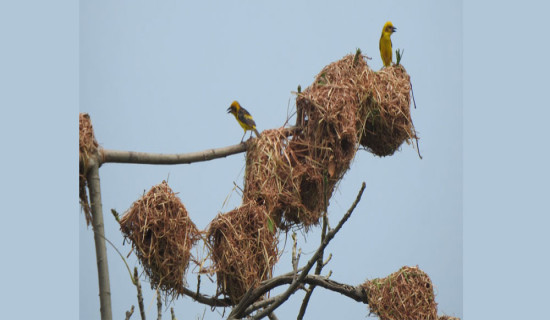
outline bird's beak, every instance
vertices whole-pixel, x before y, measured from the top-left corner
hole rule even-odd
[[[392,27],[392,32],[396,32],[397,28],[396,27]]]
[[[227,113],[231,113],[231,108],[228,108],[227,111]]]

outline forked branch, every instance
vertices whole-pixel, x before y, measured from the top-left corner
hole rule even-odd
[[[257,288],[246,293],[238,305],[231,312],[228,319],[236,319],[244,317],[258,309],[248,308],[260,299],[259,298],[272,289],[280,285],[286,284],[290,284],[286,291],[279,295],[273,298],[273,302],[257,313],[252,319],[260,319],[268,315],[283,303],[301,286],[307,283],[306,279],[312,284],[321,286],[344,294],[344,292],[355,292],[354,299],[358,301],[366,302],[366,294],[363,295],[362,290],[352,286],[348,286],[348,290],[334,290],[341,287],[336,282],[319,276],[308,276],[310,270],[322,254],[327,246],[351,215],[361,198],[366,186],[364,182],[354,202],[335,228],[328,231],[321,244],[305,266],[302,268],[298,277],[294,273],[281,276],[266,280]],[[319,280],[324,279],[324,281]]]

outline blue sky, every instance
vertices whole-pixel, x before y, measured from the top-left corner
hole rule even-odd
[[[198,4],[169,1],[161,3],[96,1],[80,4],[80,111],[91,115],[98,141],[104,148],[151,152],[182,153],[239,143],[242,130],[224,110],[236,99],[252,113],[260,130],[281,127],[294,105],[292,92],[300,84],[305,89],[324,66],[359,48],[372,59],[367,63],[376,70],[382,67],[377,44],[383,24],[390,19],[398,29],[393,38],[394,47],[406,49],[402,63],[412,77],[418,109],[411,112],[421,138],[420,146],[424,159],[420,161],[413,147],[406,145],[392,157],[378,158],[365,151],[360,151],[331,201],[329,217],[333,226],[351,204],[362,182],[368,183],[365,195],[352,218],[328,248],[334,259],[325,269],[333,271],[333,279],[350,284],[359,284],[367,279],[386,276],[404,265],[418,265],[430,275],[436,288],[440,312],[462,317],[462,28],[461,2],[407,4],[387,3],[373,6],[363,2],[279,2],[275,4],[218,1]],[[244,154],[190,165],[162,166],[107,164],[100,169],[103,200],[106,216],[106,235],[124,254],[130,251],[129,245],[122,247],[122,237],[108,210],[113,208],[123,213],[146,190],[165,179],[179,195],[197,226],[203,230],[219,212],[227,212],[240,204],[240,196],[233,191],[233,181],[242,186]],[[80,319],[96,319],[99,315],[95,258],[92,233],[80,219]],[[338,317],[345,309],[347,318],[363,318],[369,313],[367,307],[331,292],[316,290],[305,318]],[[114,250],[109,249],[109,258],[114,316],[121,316],[135,301],[135,292],[123,263]],[[220,314],[182,297],[173,305],[179,318],[201,316],[206,308],[205,319],[219,319]],[[309,256],[318,245],[319,229],[299,237],[299,245]],[[276,314],[284,319],[296,316],[303,293],[299,292]],[[275,268],[275,274],[289,271],[289,246],[280,246],[286,252]],[[214,292],[214,287],[203,280],[202,292]],[[146,291],[146,305],[152,305],[153,293]],[[188,275],[189,286],[194,287],[196,275]],[[156,308],[150,307],[148,315],[153,316]],[[137,264],[133,254],[129,264]]]
[[[437,2],[370,4],[344,2],[339,9],[317,2],[271,6],[221,8],[219,3],[203,9],[172,7],[144,8],[144,2],[132,3],[133,11],[102,1],[94,9],[80,2],[80,10],[89,14],[78,17],[79,5],[75,0],[7,2],[0,4],[0,35],[3,40],[0,63],[1,106],[0,135],[5,150],[1,162],[2,229],[1,236],[3,287],[10,290],[0,301],[5,318],[98,318],[97,280],[90,229],[86,229],[77,203],[77,112],[90,112],[100,143],[106,148],[162,152],[194,151],[238,142],[241,131],[224,111],[230,101],[237,98],[254,114],[260,130],[281,125],[296,85],[308,86],[322,67],[359,47],[373,59],[368,64],[376,70],[381,65],[376,47],[381,25],[390,18],[399,29],[393,38],[395,46],[406,50],[403,62],[413,80],[418,107],[413,114],[425,160],[419,160],[409,146],[390,158],[379,159],[360,151],[332,201],[329,213],[333,225],[350,204],[362,180],[367,182],[367,191],[355,214],[327,250],[335,254],[329,268],[336,280],[353,283],[392,272],[404,264],[417,264],[429,273],[437,288],[440,311],[461,316],[462,283],[466,319],[541,317],[547,298],[548,277],[543,276],[548,262],[549,224],[547,199],[550,174],[545,130],[550,115],[544,95],[549,70],[543,54],[550,49],[547,39],[546,4],[534,0],[515,3],[476,1],[450,2],[465,14],[457,19],[457,11]],[[108,164],[100,169],[108,235],[124,252],[118,232],[107,214],[110,207],[123,211],[148,188],[170,175],[170,185],[178,192],[199,226],[203,228],[217,212],[229,210],[240,201],[236,194],[224,208],[219,199],[228,195],[233,182],[242,183],[243,156],[188,166],[158,167]],[[367,308],[318,289],[305,318],[313,318],[318,308],[326,319],[340,310],[349,311],[354,318],[365,317]],[[108,248],[116,318],[135,301],[133,290],[117,256]],[[456,221],[443,221],[439,209],[459,208],[462,212],[464,238],[449,251],[464,252],[462,263],[436,257],[457,237],[445,236],[456,230]],[[418,230],[422,224],[427,233],[435,233],[435,244],[425,235],[403,233],[404,242],[392,238],[387,229],[405,228]],[[204,311],[185,298],[175,304],[176,312],[188,310],[191,319]],[[318,232],[298,239],[305,251],[311,253],[317,242]],[[301,298],[298,293],[278,317],[295,316]],[[456,286],[451,275],[463,263],[464,279]],[[275,272],[288,270],[289,262],[283,258]],[[405,195],[407,207],[395,200],[394,194]],[[456,143],[442,143],[446,138],[463,143],[460,152]],[[199,119],[207,118],[210,125],[195,126]],[[359,258],[345,248],[363,252]],[[451,113],[458,99],[459,114]],[[221,317],[208,311],[206,319]],[[267,29],[273,35],[267,39],[262,36]],[[326,300],[338,308],[325,308]],[[79,35],[79,26],[89,30]],[[198,106],[195,115],[188,106]],[[246,24],[255,25],[247,34]],[[454,175],[457,165],[463,174]]]

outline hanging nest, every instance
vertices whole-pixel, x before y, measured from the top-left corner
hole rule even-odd
[[[418,139],[410,114],[410,98],[411,86],[410,77],[402,65],[394,65],[375,72],[368,68],[361,79],[362,86],[368,90],[359,112],[361,120],[359,124],[361,127],[360,144],[372,153],[381,157],[391,155],[406,141],[408,145],[414,139]]]
[[[79,190],[80,205],[85,215],[87,225],[90,225],[92,220],[90,203],[89,203],[87,191],[87,180],[88,166],[90,158],[98,156],[98,143],[95,138],[90,116],[86,113],[80,113],[79,116]]]
[[[258,139],[253,139],[247,150],[243,202],[253,201],[259,205],[265,206],[269,215],[280,229],[287,230],[292,226],[300,224],[308,226],[317,222],[319,218],[317,214],[312,214],[302,203],[301,183],[307,168],[297,160],[294,149],[288,147],[289,141],[287,137],[288,129],[281,128],[270,130],[265,130]]]
[[[417,267],[410,267],[404,266],[398,271],[385,278],[378,278],[366,282],[361,286],[366,290],[368,298],[370,313],[375,314],[382,320],[400,320],[405,319],[428,320],[437,320],[437,306],[432,283],[428,275]]]
[[[459,320],[461,319],[457,317],[453,317],[446,315],[442,315],[444,316],[440,316],[439,315],[438,320]]]
[[[219,292],[229,297],[234,304],[238,303],[248,289],[257,287],[261,281],[271,278],[273,267],[278,258],[278,238],[270,221],[265,207],[251,201],[231,211],[217,216],[210,224],[207,234],[214,264],[214,270],[217,275],[217,286]]]
[[[354,55],[348,55],[322,69],[312,85],[297,94],[297,125],[301,130],[295,131],[290,140],[284,128],[264,131],[260,137],[251,141],[247,153],[243,202],[253,201],[259,205],[265,206],[270,216],[280,229],[287,230],[293,226],[308,228],[319,223],[321,215],[325,212],[335,188],[350,166],[360,143],[377,155],[388,155],[394,153],[404,140],[417,137],[410,119],[409,102],[410,80],[403,67],[391,67],[375,73],[367,66],[366,57],[358,52]]]
[[[164,291],[169,295],[177,296],[183,293],[182,287],[186,286],[185,275],[191,256],[191,248],[200,238],[199,231],[191,220],[186,209],[180,200],[164,180],[162,183],[152,187],[143,197],[137,200],[120,220],[120,228],[125,237],[129,239],[151,283],[151,288],[158,288]]]
[[[288,146],[295,155],[298,163],[305,168],[300,184],[300,189],[302,202],[310,216],[309,220],[318,223],[322,213],[326,208],[335,187],[349,168],[358,146],[357,113],[364,91],[358,84],[358,79],[367,67],[365,60],[359,55],[347,55],[342,59],[326,66],[316,77],[314,83],[297,95],[297,125],[302,128],[301,132],[293,136]],[[301,220],[301,215],[297,214],[297,220]]]

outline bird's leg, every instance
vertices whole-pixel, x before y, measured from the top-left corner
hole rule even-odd
[[[245,130],[240,143],[242,143],[246,134],[246,130]]]

